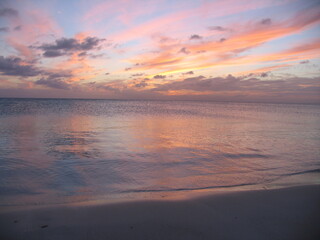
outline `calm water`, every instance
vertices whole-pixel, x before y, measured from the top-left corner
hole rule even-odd
[[[320,107],[311,105],[250,104],[195,102],[80,100],[43,100],[21,99],[0,99],[0,206],[66,203],[101,199],[124,198],[133,197],[129,194],[140,194],[146,197],[155,192],[175,194],[180,191],[251,185],[268,182],[282,177],[310,172],[319,172],[320,164]]]

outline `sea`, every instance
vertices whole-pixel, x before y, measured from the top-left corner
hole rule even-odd
[[[139,199],[173,198],[191,193],[217,190],[266,188],[279,181],[289,186],[312,182],[320,182],[320,105],[210,102],[185,101],[103,100],[59,99],[4,99],[0,100],[0,207],[21,206],[39,206],[90,202],[127,201]],[[289,181],[292,176],[299,176],[299,181]]]

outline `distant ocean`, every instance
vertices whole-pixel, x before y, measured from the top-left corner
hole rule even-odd
[[[128,199],[138,196],[146,198],[151,197],[153,193],[170,194],[178,194],[184,191],[192,191],[264,184],[286,177],[320,171],[320,106],[316,105],[195,102],[191,101],[133,101],[34,99],[0,99],[0,206],[60,204],[95,200]]]

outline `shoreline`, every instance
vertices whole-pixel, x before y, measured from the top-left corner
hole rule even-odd
[[[314,171],[302,174],[296,174],[283,177],[262,183],[252,184],[246,184],[234,186],[207,187],[198,189],[183,190],[175,191],[149,191],[141,192],[141,191],[126,193],[117,193],[107,196],[109,197],[100,196],[99,198],[86,200],[45,203],[18,205],[0,205],[0,214],[7,212],[29,210],[35,210],[39,209],[60,207],[87,206],[130,203],[145,201],[180,201],[191,200],[200,197],[212,196],[221,194],[237,192],[244,192],[264,190],[271,190],[296,187],[303,186],[320,185],[320,175],[318,169]]]
[[[319,239],[320,232],[317,228],[320,222],[320,184],[265,190],[220,191],[215,193],[182,200],[147,200],[105,204],[88,205],[56,206],[33,209],[17,210],[0,213],[1,239]]]

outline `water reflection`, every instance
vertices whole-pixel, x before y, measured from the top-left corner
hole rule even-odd
[[[174,194],[187,189],[203,189],[238,185],[255,184],[268,181],[293,172],[319,168],[318,158],[320,150],[315,150],[320,139],[313,133],[319,131],[319,124],[314,120],[319,117],[314,112],[320,112],[316,106],[309,111],[298,107],[294,108],[284,106],[279,110],[279,106],[230,104],[194,103],[140,102],[74,101],[62,106],[63,100],[44,104],[45,108],[39,110],[39,103],[35,104],[37,113],[33,115],[26,113],[1,115],[0,135],[4,136],[0,140],[1,159],[0,190],[2,197],[0,204],[36,204],[81,201],[93,199],[111,198],[116,194],[134,192],[143,193],[169,191]],[[53,113],[47,112],[47,108],[51,108]],[[308,121],[308,125],[300,124]],[[307,159],[302,163],[301,158]]]

